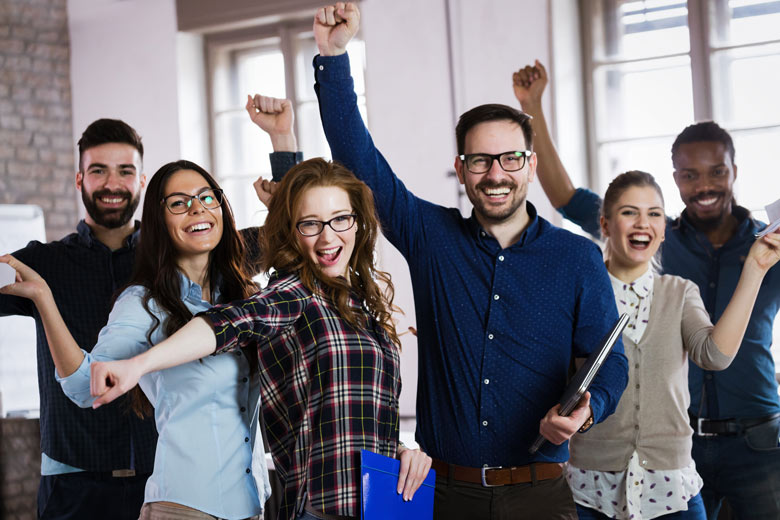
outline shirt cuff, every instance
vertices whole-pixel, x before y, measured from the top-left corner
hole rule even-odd
[[[315,55],[313,62],[315,73],[315,82],[322,82],[332,80],[341,80],[351,78],[351,72],[348,52],[337,56],[327,56]]]
[[[76,404],[82,407],[87,407],[91,405],[93,400],[90,391],[90,368],[93,358],[91,354],[81,349],[84,354],[84,358],[77,370],[68,376],[61,378],[55,368],[55,379],[60,384],[63,391],[67,397]]]
[[[272,179],[277,182],[281,181],[283,177],[290,169],[303,160],[303,153],[299,151],[297,152],[273,152],[269,154],[272,173]]]

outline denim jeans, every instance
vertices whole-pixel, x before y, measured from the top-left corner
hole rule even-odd
[[[715,520],[720,510],[723,498],[727,500],[737,519],[762,520],[776,520],[780,518],[780,447],[778,443],[780,432],[780,417],[749,429],[743,435],[703,437],[694,435],[692,455],[696,463],[697,470],[705,482],[701,493],[709,520]]]
[[[688,511],[680,511],[659,517],[665,520],[704,520],[706,515],[701,494],[698,494],[688,501]],[[604,520],[610,518],[598,511],[577,504],[577,511],[579,520]]]

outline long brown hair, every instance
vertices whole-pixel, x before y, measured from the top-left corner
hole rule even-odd
[[[285,175],[271,201],[261,240],[264,257],[263,267],[267,271],[274,269],[278,272],[299,273],[302,283],[313,292],[319,292],[334,303],[342,317],[355,328],[365,328],[366,324],[348,304],[350,292],[354,291],[395,345],[400,345],[391,314],[394,291],[389,274],[377,269],[374,260],[374,252],[379,233],[379,223],[371,190],[350,171],[340,164],[316,158],[302,162],[293,168]],[[296,215],[303,196],[310,187],[339,187],[347,193],[356,221],[355,247],[349,265],[346,280],[340,277],[327,277],[303,252],[297,238]],[[378,279],[385,286],[383,291],[378,283]]]
[[[192,170],[201,175],[211,188],[221,189],[215,179],[203,168],[191,161],[182,160],[166,164],[159,169],[150,180],[144,202],[142,219],[133,272],[127,286],[140,285],[146,289],[143,306],[153,319],[153,324],[147,333],[147,340],[150,345],[152,335],[161,325],[164,335],[168,337],[192,319],[192,314],[181,299],[181,287],[178,263],[178,252],[171,238],[165,222],[165,205],[161,203],[168,180],[179,170]],[[222,301],[231,301],[245,298],[254,292],[255,287],[245,270],[245,245],[236,227],[232,211],[227,199],[223,198],[222,206],[223,232],[220,241],[210,254],[207,279],[211,285],[219,282]],[[132,409],[139,416],[151,415],[152,407],[137,385],[132,392]],[[153,299],[167,316],[162,323],[150,310],[149,303]]]

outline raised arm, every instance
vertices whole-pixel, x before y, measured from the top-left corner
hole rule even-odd
[[[533,66],[527,65],[513,74],[513,87],[515,96],[520,103],[522,110],[533,118],[531,122],[534,133],[534,150],[537,154],[537,175],[544,191],[553,206],[559,208],[567,204],[575,193],[575,189],[553,143],[542,107],[542,95],[548,83],[548,76],[545,68],[537,59]]]
[[[44,279],[34,270],[10,255],[0,256],[0,261],[7,264],[16,270],[16,282],[0,289],[0,293],[30,299],[35,305],[41,317],[57,373],[61,377],[69,376],[78,369],[84,358],[84,354],[70,333],[60,313],[49,287]]]
[[[739,281],[730,301],[714,328],[712,335],[713,339],[722,353],[728,356],[735,356],[742,341],[763,279],[768,270],[777,263],[780,258],[780,233],[774,232],[756,240],[751,248],[743,266]]]

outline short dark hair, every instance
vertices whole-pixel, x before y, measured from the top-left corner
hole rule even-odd
[[[728,132],[713,121],[706,121],[687,126],[676,138],[672,146],[671,152],[673,164],[676,155],[681,145],[698,142],[718,142],[724,145],[731,158],[732,164],[734,164],[735,154],[735,149],[732,138]]]
[[[484,122],[505,120],[517,123],[522,129],[524,136],[527,150],[533,150],[533,132],[530,121],[530,116],[516,109],[506,105],[500,104],[484,104],[471,109],[460,116],[456,129],[457,150],[459,155],[465,153],[465,141],[467,133],[474,127],[479,124]]]
[[[103,144],[112,143],[120,143],[127,144],[135,148],[139,153],[142,160],[143,158],[143,146],[141,137],[133,128],[123,121],[114,119],[107,119],[103,118],[95,121],[86,128],[78,142],[79,156],[79,169],[83,174],[83,167],[82,160],[84,152],[89,149]]]

